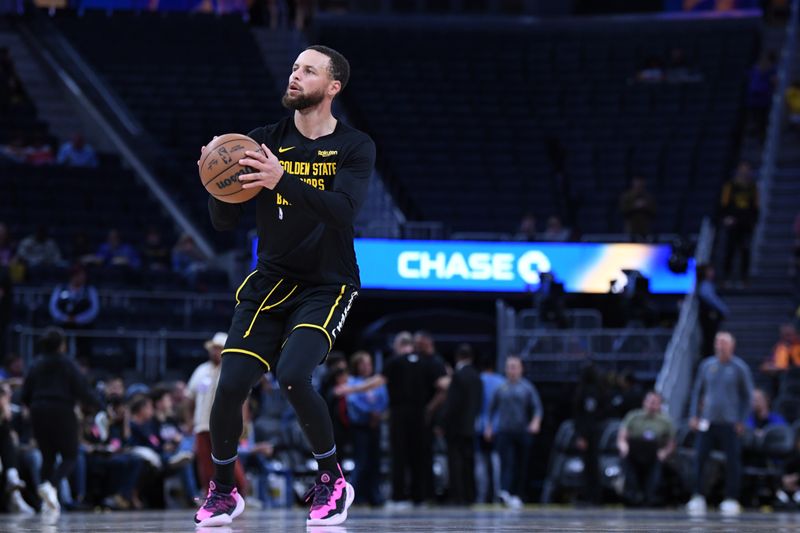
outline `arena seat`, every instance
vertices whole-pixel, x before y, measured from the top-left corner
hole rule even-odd
[[[380,21],[330,16],[317,19],[317,39],[343,51],[358,70],[344,99],[378,141],[394,190],[400,190],[404,209],[421,219],[443,220],[455,231],[514,231],[522,213],[531,211],[543,218],[555,212],[559,194],[554,184],[555,173],[563,172],[570,181],[579,227],[596,232],[622,231],[617,199],[633,174],[643,174],[659,203],[654,230],[662,232],[696,232],[702,216],[714,210],[715,196],[736,155],[737,126],[742,115],[744,74],[756,51],[756,19],[693,22],[652,20],[622,27],[619,21],[585,21],[568,24],[507,21],[503,24],[467,19],[448,20],[436,25],[409,18]],[[649,84],[632,81],[646,57],[664,56],[673,48],[681,48],[702,82]],[[552,147],[563,149],[563,163]]]

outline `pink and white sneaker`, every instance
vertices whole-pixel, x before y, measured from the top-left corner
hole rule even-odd
[[[235,487],[230,494],[222,492],[217,490],[215,482],[211,481],[209,487],[207,498],[196,514],[194,520],[197,527],[204,527],[221,526],[229,524],[244,511],[245,503],[244,499],[239,495],[238,491]]]
[[[354,490],[351,484],[347,483],[339,466],[338,468],[338,477],[334,477],[331,473],[324,471],[320,472],[314,485],[305,495],[306,502],[311,501],[311,508],[306,522],[307,526],[325,526],[341,524],[347,519],[347,512],[354,499]]]

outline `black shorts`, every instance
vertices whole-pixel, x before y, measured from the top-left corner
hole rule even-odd
[[[282,348],[292,331],[299,328],[308,328],[318,330],[328,340],[328,352],[332,348],[337,336],[341,331],[348,313],[358,293],[355,287],[347,285],[310,285],[283,278],[269,277],[255,270],[240,285],[235,294],[236,305],[227,341],[222,353],[242,353],[254,357],[266,365],[267,370],[275,369]],[[325,359],[327,353],[322,355],[320,363]]]

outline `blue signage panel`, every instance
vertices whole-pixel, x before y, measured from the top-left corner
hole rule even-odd
[[[651,293],[683,294],[690,291],[694,283],[694,265],[691,260],[686,274],[671,273],[667,265],[672,249],[667,245],[632,244],[495,242],[459,241],[427,241],[368,239],[356,239],[355,245],[363,289],[435,291],[531,292],[539,286],[541,273],[551,272],[556,280],[564,283],[566,292],[581,293],[608,293],[612,282],[625,286],[627,277],[624,271],[634,269],[650,280]]]

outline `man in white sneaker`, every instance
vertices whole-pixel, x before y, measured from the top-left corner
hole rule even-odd
[[[737,515],[742,511],[738,501],[741,469],[741,436],[745,428],[745,422],[750,410],[753,387],[751,373],[746,363],[734,355],[735,340],[729,332],[718,332],[715,338],[715,355],[704,360],[698,369],[693,390],[690,412],[690,428],[698,432],[695,442],[696,449],[694,494],[687,506],[688,513],[695,515],[706,513],[706,502],[703,493],[703,469],[713,447],[720,447],[726,456],[725,485],[725,498],[719,508],[723,515]]]

